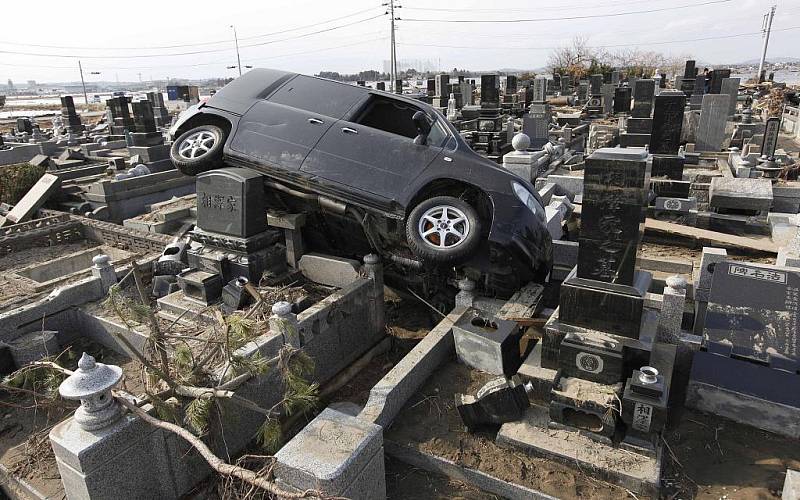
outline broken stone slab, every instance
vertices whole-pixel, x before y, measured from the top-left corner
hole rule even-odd
[[[515,376],[509,379],[502,377],[491,380],[478,390],[475,396],[464,394],[455,394],[455,400],[456,408],[465,426],[472,431],[480,427],[488,425],[496,425],[518,420],[522,417],[529,406],[528,393],[532,391],[533,387],[530,383],[526,384],[521,383],[519,378]]]
[[[310,280],[324,285],[342,288],[353,282],[360,277],[361,264],[355,260],[331,256],[315,253],[310,253],[302,256],[299,261],[298,268],[303,275]]]
[[[0,219],[0,227],[8,225],[15,224],[29,220],[36,212],[60,187],[61,182],[60,178],[54,175],[45,173],[37,182],[22,198],[6,216],[4,219]]]
[[[369,500],[386,497],[386,492],[383,447],[383,433],[381,427],[327,407],[301,431],[277,452],[274,473],[279,482],[297,490],[316,489],[328,495],[345,497],[357,500]]]

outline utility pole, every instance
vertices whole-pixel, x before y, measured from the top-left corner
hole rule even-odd
[[[391,43],[390,52],[390,79],[391,77],[390,87],[396,92],[399,90],[395,88],[397,77],[396,46],[395,41],[395,27],[394,0],[389,0],[389,11],[391,19],[390,22],[390,45]]]
[[[771,26],[776,8],[774,4],[770,9],[769,13],[765,15],[764,22],[762,26],[763,40],[762,54],[760,60],[757,79],[760,84],[765,61],[771,29]]]
[[[85,99],[85,104],[88,108],[88,99],[82,68],[81,62],[79,59],[78,64],[79,62],[79,68],[82,85],[84,97]]]
[[[234,25],[229,26],[233,29],[234,35],[235,44],[237,59],[237,64],[239,75],[240,77],[242,74],[242,69],[239,50],[238,39],[236,29]]]

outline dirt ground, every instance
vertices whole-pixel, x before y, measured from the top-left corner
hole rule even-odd
[[[699,265],[702,255],[702,247],[694,248],[668,245],[647,241],[642,243],[638,256],[654,259],[666,259]],[[775,256],[773,255],[738,252],[734,250],[727,250],[728,256],[731,260],[773,264],[775,263]]]
[[[453,361],[441,367],[409,402],[385,435],[388,439],[493,475],[503,480],[524,485],[564,499],[610,499],[631,497],[630,493],[624,489],[590,477],[573,468],[498,446],[494,442],[495,430],[486,430],[473,434],[466,432],[455,407],[453,395],[457,392],[473,393],[492,376],[468,368]],[[669,448],[664,459],[662,498],[732,499],[753,500],[780,497],[786,467],[800,468],[800,448],[795,441],[716,417],[692,411],[684,411],[675,427],[667,431],[665,438]],[[442,478],[422,479],[427,473],[412,470],[408,473],[421,474],[419,483],[429,485],[413,498],[442,498],[441,491],[447,491],[447,480]],[[395,498],[403,498],[408,487],[404,481],[392,483],[387,474],[388,485]],[[463,498],[473,498],[468,491]],[[462,494],[456,489],[453,494]]]
[[[0,462],[16,476],[22,478],[47,497],[61,498],[63,489],[48,436],[50,429],[73,413],[78,404],[57,398],[51,402],[28,393],[24,393],[0,389]],[[140,375],[141,364],[136,362],[98,344],[82,338],[69,345],[64,347],[65,352],[59,356],[59,364],[71,370],[76,370],[78,360],[83,352],[87,352],[95,357],[97,361],[120,366],[123,370],[124,378],[121,387],[134,394],[143,393],[143,387]]]

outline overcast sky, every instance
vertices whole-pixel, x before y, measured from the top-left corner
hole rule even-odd
[[[87,80],[129,81],[183,77],[194,78],[237,75],[236,70],[225,68],[236,63],[231,24],[235,24],[240,40],[242,64],[312,73],[322,71],[354,72],[364,69],[382,70],[389,54],[389,19],[379,0],[348,0],[174,1],[138,0],[125,3],[93,0],[68,3],[52,0],[32,2],[4,0],[0,16],[0,80],[51,82],[78,80],[77,64],[81,58]],[[724,64],[759,58],[762,40],[758,34],[700,41],[667,42],[759,32],[762,18],[773,2],[766,0],[555,0],[488,1],[484,0],[401,0],[397,24],[397,59],[415,61],[430,68],[488,70],[503,68],[538,69],[546,64],[549,47],[565,44],[576,35],[586,36],[592,46],[622,45],[672,54],[688,54],[703,62]],[[800,28],[800,15],[800,0],[779,0],[768,57],[800,57]],[[429,20],[521,20],[538,20],[533,22],[433,22]],[[679,7],[688,7],[649,13],[607,16],[626,12]],[[587,17],[569,20],[541,20],[565,17]]]

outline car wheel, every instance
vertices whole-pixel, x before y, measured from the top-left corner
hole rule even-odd
[[[193,128],[184,133],[173,142],[170,151],[171,160],[178,170],[187,175],[193,176],[218,167],[221,161],[223,148],[225,140],[225,133],[220,127],[213,125],[202,125]]]
[[[406,222],[406,237],[412,251],[424,261],[445,264],[453,264],[470,256],[480,244],[482,231],[480,220],[476,211],[471,205],[457,198],[446,196],[440,196],[424,200],[412,210]]]

